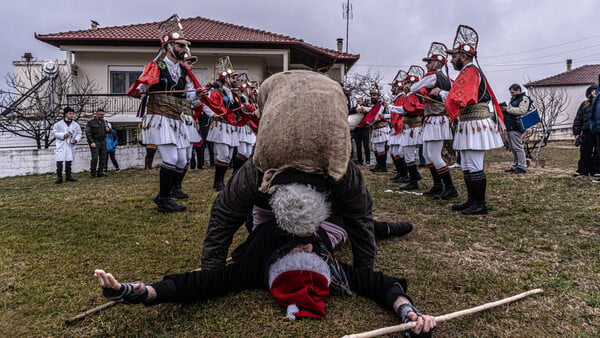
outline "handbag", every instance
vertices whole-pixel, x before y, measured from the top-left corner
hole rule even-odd
[[[530,112],[529,110],[526,114],[517,117],[517,125],[520,131],[523,132],[528,129],[529,129],[534,126],[541,122],[541,119],[538,110],[534,107],[533,102],[532,102],[530,106]]]

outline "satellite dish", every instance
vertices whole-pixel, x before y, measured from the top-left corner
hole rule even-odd
[[[58,67],[57,63],[51,60],[46,60],[48,61],[45,61],[42,67],[42,72],[43,72],[45,76],[52,78],[56,76],[58,72]]]

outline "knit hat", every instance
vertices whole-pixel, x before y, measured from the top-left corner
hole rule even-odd
[[[279,259],[269,267],[268,280],[270,292],[276,299],[278,304],[286,307],[286,317],[292,320],[299,318],[315,318],[322,319],[325,315],[325,300],[329,293],[329,286],[331,279],[330,271],[326,262],[315,253],[299,252],[292,252]]]
[[[269,191],[272,195],[269,202],[278,225],[283,230],[289,233],[297,235],[302,235],[316,232],[322,222],[328,218],[330,214],[330,205],[325,194],[316,190],[313,186],[304,184],[294,183],[289,184],[273,185]]]

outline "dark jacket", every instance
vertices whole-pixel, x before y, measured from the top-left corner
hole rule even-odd
[[[531,100],[525,93],[521,93],[516,95],[511,100],[504,116],[504,120],[505,126],[507,131],[522,131],[519,127],[517,122],[517,118],[525,114],[529,111],[531,104]]]
[[[573,135],[579,135],[584,132],[586,133],[590,132],[590,121],[592,118],[592,107],[591,103],[586,100],[581,103],[578,109],[574,120],[572,129],[573,131]]]
[[[94,143],[105,143],[106,130],[107,124],[105,119],[101,120],[94,118],[88,121],[86,125],[86,137],[89,144]]]
[[[231,245],[234,234],[246,220],[255,205],[266,209],[270,209],[268,202],[270,196],[258,191],[263,175],[253,164],[250,158],[235,174],[226,186],[217,196],[213,204],[206,234],[201,258],[203,269],[211,269],[224,266],[228,250]],[[357,268],[372,268],[376,255],[376,245],[374,231],[372,205],[371,197],[366,187],[361,173],[354,163],[350,160],[345,176],[338,182],[328,182],[327,187],[331,204],[332,214],[340,216],[341,224],[348,233],[352,248],[354,264]]]

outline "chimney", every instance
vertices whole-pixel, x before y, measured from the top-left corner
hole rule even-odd
[[[572,69],[572,59],[566,59],[566,69],[567,71],[571,71]]]
[[[343,53],[343,38],[338,38],[336,39],[337,45],[337,51],[341,53],[342,51]]]
[[[33,58],[32,53],[28,52],[25,52],[23,56],[21,58],[25,60],[25,62],[30,62]]]
[[[98,28],[99,24],[97,21],[93,20],[91,20],[91,29],[94,30]]]

